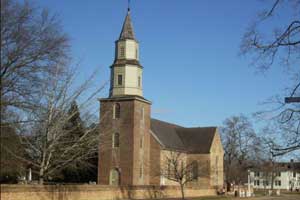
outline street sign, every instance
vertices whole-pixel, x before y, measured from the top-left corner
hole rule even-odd
[[[296,102],[300,103],[300,97],[286,97],[285,99],[285,103],[298,103]]]

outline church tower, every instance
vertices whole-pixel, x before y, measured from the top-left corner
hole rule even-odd
[[[110,68],[111,70],[111,76],[109,98],[100,99],[100,121],[99,125],[100,133],[99,153],[98,174],[98,184],[111,185],[149,185],[150,129],[150,120],[151,102],[147,100],[143,97],[142,82],[142,76],[143,68],[139,61],[139,44],[135,37],[129,9],[128,9],[119,38],[115,43],[115,58],[113,63]]]

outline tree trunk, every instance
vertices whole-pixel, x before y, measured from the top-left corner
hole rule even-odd
[[[42,167],[39,172],[39,184],[43,185],[42,184],[44,183],[44,171]]]
[[[185,199],[184,192],[184,185],[182,184],[180,184],[181,189],[182,199],[183,200]]]

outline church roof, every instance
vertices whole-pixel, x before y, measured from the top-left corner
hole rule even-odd
[[[190,153],[209,153],[212,143],[214,137],[217,129],[217,127],[205,127],[187,128],[177,125],[162,121],[155,119],[151,119],[151,130],[154,136],[163,147],[163,148],[173,150],[184,151]]]
[[[135,40],[135,36],[134,34],[132,22],[131,23],[130,11],[128,10],[125,20],[123,24],[122,30],[120,34],[119,40],[126,39],[131,39]]]

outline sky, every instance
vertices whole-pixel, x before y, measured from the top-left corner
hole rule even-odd
[[[131,0],[131,16],[133,23],[135,35],[140,44],[140,63],[144,66],[143,77],[143,85],[144,97],[152,102],[152,117],[187,127],[202,126],[221,126],[223,121],[228,117],[242,113],[250,115],[265,108],[260,104],[273,95],[280,93],[288,84],[282,69],[276,66],[266,74],[257,74],[251,63],[250,57],[239,56],[239,45],[248,25],[253,21],[260,10],[266,7],[266,1],[253,0],[249,1],[235,0],[222,1],[214,0]],[[79,63],[78,83],[82,81],[97,69],[99,74],[94,84],[100,86],[109,79],[109,66],[113,63],[114,55],[114,42],[118,39],[127,10],[127,0],[87,0],[83,1],[65,0],[35,0],[38,6],[49,9],[51,13],[58,15],[64,30],[71,38],[72,56],[74,63]],[[108,85],[98,98],[108,97]],[[99,105],[94,109],[98,111]]]

